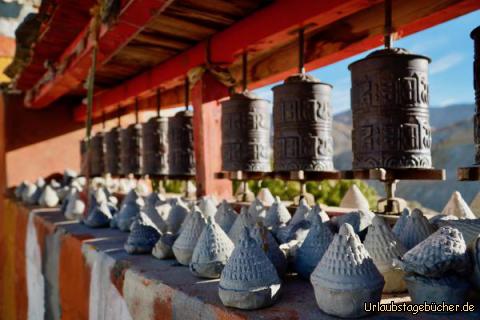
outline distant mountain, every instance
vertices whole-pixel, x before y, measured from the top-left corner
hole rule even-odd
[[[448,200],[452,192],[456,190],[460,191],[467,202],[471,201],[480,188],[480,182],[456,182],[456,171],[458,167],[472,165],[474,158],[473,131],[473,121],[474,105],[455,105],[439,108],[430,108],[430,123],[433,129],[432,136],[433,141],[432,156],[434,167],[447,169],[447,180],[442,182],[433,182],[403,181],[398,184],[397,195],[406,199],[420,202],[423,206],[440,211]],[[335,167],[342,170],[351,168],[352,159],[351,148],[351,112],[347,111],[334,116],[333,133],[335,145]],[[380,194],[384,194],[383,185],[375,182],[369,182]]]

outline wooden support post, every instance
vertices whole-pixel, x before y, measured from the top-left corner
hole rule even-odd
[[[210,195],[214,195],[224,198],[230,198],[232,195],[232,185],[231,181],[224,179],[216,179],[215,173],[221,171],[222,160],[221,155],[221,107],[218,100],[228,96],[228,89],[209,73],[205,73],[199,81],[194,86],[191,93],[191,98],[194,111],[194,136],[196,168],[197,196]]]
[[[5,94],[2,92],[0,92],[0,220],[2,219],[4,204],[4,198],[6,191],[7,187],[6,162],[6,140],[5,117],[5,106],[6,108],[5,99]]]

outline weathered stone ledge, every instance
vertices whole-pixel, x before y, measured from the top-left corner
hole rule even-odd
[[[128,234],[116,230],[108,229],[91,229],[79,223],[66,220],[57,209],[45,209],[28,207],[8,198],[5,202],[0,231],[0,252],[5,262],[0,276],[3,286],[0,298],[0,317],[6,319],[25,319],[28,314],[44,314],[46,319],[239,319],[334,319],[318,310],[310,283],[292,276],[284,280],[283,292],[279,302],[270,308],[254,311],[241,311],[223,307],[217,294],[218,280],[204,280],[194,277],[186,267],[180,265],[173,260],[160,260],[148,255],[128,255],[122,248]],[[412,319],[420,317],[409,314],[373,314],[372,319]],[[480,312],[456,314],[455,319],[479,319]],[[421,314],[421,319],[450,319],[452,315]],[[394,301],[401,303],[410,299],[405,295],[385,297],[384,302]],[[1,300],[9,294],[10,299]]]

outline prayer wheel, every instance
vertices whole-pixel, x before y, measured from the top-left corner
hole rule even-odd
[[[474,131],[475,153],[475,163],[480,165],[480,27],[476,27],[471,33],[471,37],[474,41],[474,69],[473,67],[474,83],[475,97],[476,105],[474,121]]]
[[[80,174],[82,175],[86,175],[87,173],[87,171],[90,161],[87,162],[87,141],[86,139],[82,139],[81,141],[80,139]]]
[[[431,130],[429,122],[429,100],[428,67],[430,59],[424,56],[412,54],[403,49],[397,48],[377,50],[365,58],[349,65],[352,80],[351,97],[352,118],[353,126],[352,133],[353,169],[389,168],[393,169],[412,168],[431,168],[432,164],[431,157]]]
[[[142,175],[142,124],[132,124],[125,128],[121,132],[121,150],[120,154],[121,162],[121,174],[124,175],[132,174],[137,175]]]
[[[150,175],[164,175],[169,173],[168,158],[168,119],[164,117],[155,117],[143,124],[143,173]]]
[[[273,114],[274,122],[274,171],[329,171],[333,170],[333,155],[332,122],[330,103],[330,95],[332,88],[331,84],[324,83],[307,74],[299,73],[286,79],[284,83],[273,88],[274,98]]]
[[[174,117],[169,118],[168,128],[169,151],[168,156],[169,170],[171,175],[185,175],[187,176],[195,174],[195,160],[193,138],[193,112],[189,110],[185,110],[177,113]]]
[[[224,171],[236,171],[267,172],[271,171],[270,157],[271,151],[270,135],[271,123],[271,111],[269,101],[260,98],[249,92],[232,95],[230,99],[222,103],[222,158],[223,162],[222,167]]]
[[[104,140],[105,156],[104,154],[105,166],[105,171],[113,176],[117,176],[121,174],[120,145],[121,147],[121,136],[120,132],[122,131],[122,127],[116,127],[105,133]]]
[[[104,132],[99,132],[92,137],[90,142],[91,146],[90,147],[91,151],[90,158],[90,176],[101,176],[105,173],[104,148]]]

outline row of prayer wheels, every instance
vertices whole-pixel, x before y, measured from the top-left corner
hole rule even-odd
[[[264,172],[277,171],[334,171],[333,159],[332,116],[330,101],[332,86],[302,72],[287,78],[284,83],[273,88],[273,111],[268,101],[257,97],[246,90],[232,95],[229,100],[222,103],[222,170],[227,171]],[[428,67],[430,59],[424,56],[410,53],[404,49],[387,46],[350,65],[352,86],[351,91],[353,170],[381,168],[387,169],[432,168],[431,150],[432,139],[429,121],[429,98]],[[126,128],[114,128],[108,132],[95,135],[91,140],[90,175],[109,173],[116,175],[126,175],[131,173],[139,175],[195,175],[195,162],[193,150],[192,111],[183,111],[169,119],[156,117],[143,124],[133,124]],[[475,40],[474,84],[476,95],[475,135],[476,153],[476,165],[480,163],[480,27],[471,32],[471,37]],[[272,164],[272,118],[273,122],[273,169]],[[83,141],[82,154],[86,150]]]
[[[427,57],[409,53],[405,49],[387,48],[375,52],[349,66],[352,80],[351,99],[353,123],[352,138],[353,160],[353,169],[390,168],[431,168],[431,133],[428,106],[429,97],[428,84],[428,65],[430,61]],[[284,83],[273,88],[273,171],[333,171],[333,157],[332,116],[330,102],[332,86],[304,73],[298,73],[286,79]],[[222,125],[223,143],[222,147],[223,163],[223,171],[272,171],[270,157],[271,143],[270,134],[272,117],[269,102],[245,92],[231,96],[230,100],[223,103],[222,110],[223,118]]]
[[[106,132],[100,132],[91,137],[90,155],[87,162],[86,143],[85,139],[81,141],[82,164],[88,163],[88,167],[82,167],[83,173],[88,168],[90,176],[98,176],[108,173],[114,176],[119,176],[131,174],[138,175],[161,176],[169,175],[186,176],[191,176],[195,174],[195,163],[193,143],[193,115],[192,111],[187,110],[179,112],[170,118],[157,116],[142,124],[134,123],[125,128],[116,127]]]

